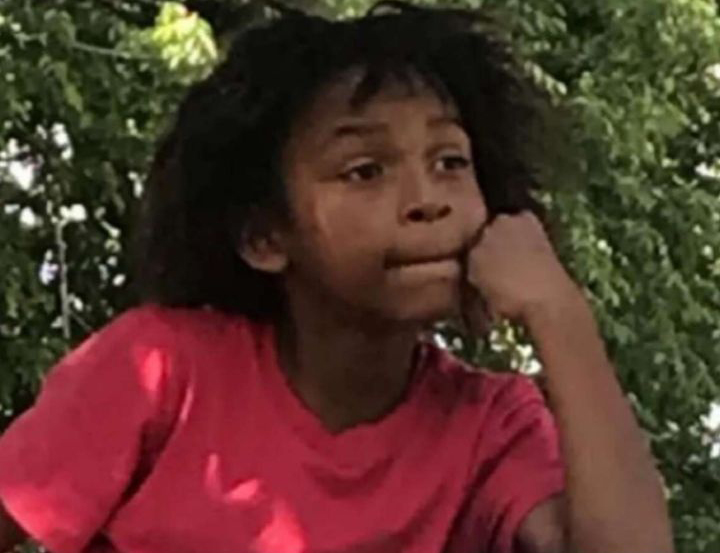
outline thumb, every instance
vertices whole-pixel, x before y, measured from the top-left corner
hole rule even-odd
[[[460,312],[464,329],[468,334],[476,336],[482,336],[488,333],[496,321],[496,318],[489,308],[488,304],[480,291],[465,279],[462,280],[460,294]]]

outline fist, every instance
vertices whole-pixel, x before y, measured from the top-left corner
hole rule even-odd
[[[539,220],[532,214],[525,212],[518,215],[501,215],[485,228],[480,240],[467,252],[467,269],[463,310],[465,317],[471,324],[476,320],[479,327],[488,315],[492,320],[500,317],[527,324],[529,316],[535,311],[548,307],[578,292],[576,286],[560,262]]]

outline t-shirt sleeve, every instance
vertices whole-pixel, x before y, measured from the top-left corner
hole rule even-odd
[[[145,434],[155,423],[169,385],[173,361],[165,340],[161,340],[151,317],[141,310],[135,310],[121,316],[64,358],[50,373],[35,405],[19,418],[0,439],[0,498],[6,510],[28,534],[54,553],[73,553],[81,551],[103,527],[121,501],[133,478],[139,463]]]
[[[494,399],[489,415],[484,452],[479,465],[472,502],[473,520],[481,528],[484,542],[478,550],[496,553],[514,553],[513,548],[518,528],[530,511],[542,502],[562,492],[564,488],[564,468],[561,457],[557,427],[540,391],[530,379],[513,375],[500,389]]]

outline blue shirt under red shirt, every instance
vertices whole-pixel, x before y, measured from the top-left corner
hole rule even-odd
[[[17,420],[0,441],[0,501],[22,527],[54,553],[510,553],[518,525],[532,508],[563,489],[563,473],[554,421],[536,387],[526,377],[473,370],[431,344],[422,344],[418,370],[404,402],[381,420],[332,435],[292,392],[276,359],[273,328],[209,310],[184,310],[145,306],[126,313],[86,341],[53,369],[35,406]]]

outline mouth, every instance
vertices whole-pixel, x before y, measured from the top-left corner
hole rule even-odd
[[[400,255],[388,258],[385,263],[386,268],[399,268],[423,265],[440,264],[450,262],[458,262],[463,249],[459,248],[454,250],[445,252],[411,255],[406,256]]]

